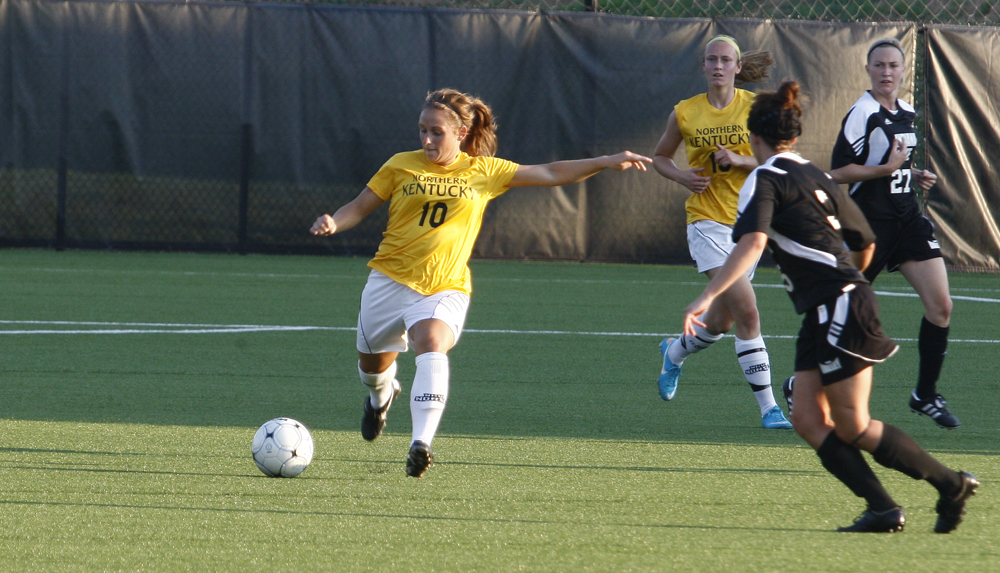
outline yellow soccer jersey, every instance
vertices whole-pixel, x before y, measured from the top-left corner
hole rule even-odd
[[[749,174],[747,170],[730,166],[719,166],[714,163],[713,153],[718,151],[717,143],[741,155],[753,155],[749,139],[749,131],[746,126],[750,107],[756,95],[746,90],[736,89],[734,100],[725,108],[720,111],[708,102],[707,93],[680,102],[675,107],[675,115],[684,140],[688,163],[693,168],[702,167],[701,175],[713,178],[708,188],[702,193],[692,193],[685,203],[688,224],[706,219],[729,225],[735,223],[740,188]]]
[[[390,201],[388,224],[378,251],[368,266],[425,295],[452,289],[471,294],[471,274],[467,265],[480,229],[485,209],[489,201],[505,192],[519,165],[509,161],[492,157],[474,157],[462,152],[454,163],[446,167],[427,161],[423,150],[395,154],[369,181],[368,186],[379,198]]]

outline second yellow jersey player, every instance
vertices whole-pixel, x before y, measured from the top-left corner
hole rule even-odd
[[[739,191],[749,174],[748,170],[727,165],[718,165],[713,157],[720,145],[739,155],[752,156],[746,122],[750,107],[754,100],[754,94],[746,90],[736,88],[734,100],[723,109],[718,109],[709,103],[707,94],[701,94],[678,103],[675,108],[678,126],[683,137],[688,163],[693,168],[703,168],[699,175],[710,176],[712,180],[707,189],[700,193],[692,193],[685,203],[688,224],[701,220],[711,220],[730,226],[735,223]]]
[[[691,193],[685,200],[688,247],[699,272],[710,278],[722,267],[734,247],[731,230],[736,222],[740,189],[757,163],[752,153],[746,121],[755,98],[753,93],[736,87],[737,83],[756,82],[767,77],[766,70],[774,61],[766,51],[743,55],[735,40],[728,36],[716,36],[708,41],[702,61],[708,92],[679,102],[668,118],[666,129],[656,148],[654,165],[658,172],[687,189]],[[759,407],[762,427],[770,429],[790,429],[791,425],[774,399],[771,386],[770,361],[760,329],[760,320],[751,280],[753,269],[748,274],[732,285],[699,320],[704,323],[696,326],[697,334],[665,339],[659,344],[663,360],[657,386],[662,399],[671,400],[675,397],[682,365],[689,356],[704,350],[719,340],[735,326],[735,348],[737,359]],[[679,169],[673,158],[683,144],[690,169]]]

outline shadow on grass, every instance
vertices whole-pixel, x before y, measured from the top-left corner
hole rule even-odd
[[[377,513],[274,509],[256,509],[221,507],[193,507],[158,505],[114,504],[34,501],[0,500],[0,506],[28,506],[144,510],[225,513],[260,515],[309,516],[375,519],[434,521],[464,523],[524,524],[528,525],[579,526],[579,521],[546,519],[460,517],[423,514]],[[808,528],[749,527],[689,524],[653,523],[629,523],[612,521],[602,524],[607,526],[637,529],[658,529],[665,528],[676,529],[746,531],[802,532],[827,533],[830,529]],[[587,526],[594,526],[593,519]]]

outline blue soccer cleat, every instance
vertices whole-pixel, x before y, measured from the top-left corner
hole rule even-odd
[[[762,416],[762,427],[766,429],[791,429],[794,427],[786,418],[779,406],[775,405]]]
[[[668,357],[667,348],[677,339],[671,338],[666,338],[659,345],[660,352],[663,356],[663,363],[658,380],[659,393],[662,399],[668,401],[673,399],[676,393],[679,379],[681,372],[681,366],[673,364]]]

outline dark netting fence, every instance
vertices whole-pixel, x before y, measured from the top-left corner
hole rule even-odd
[[[383,207],[350,232],[321,240],[306,233],[315,217],[353,199],[388,156],[419,147],[415,123],[425,93],[446,85],[481,95],[492,106],[500,124],[500,156],[525,164],[612,153],[625,148],[651,155],[674,102],[704,91],[699,59],[705,40],[720,32],[736,36],[745,48],[770,50],[778,61],[764,90],[787,78],[798,79],[812,99],[799,151],[825,168],[842,116],[868,85],[862,66],[867,45],[880,36],[900,37],[914,66],[902,94],[916,103],[925,140],[917,160],[940,173],[942,183],[921,199],[937,226],[949,263],[962,269],[998,270],[1000,235],[995,222],[1000,184],[995,170],[998,118],[992,95],[1000,92],[998,9],[988,2],[848,2],[824,7],[814,2],[666,2],[585,0],[581,2],[449,1],[310,3],[0,0],[0,189],[0,245],[19,246],[302,252],[372,255],[388,216]],[[583,183],[560,188],[514,190],[495,201],[488,211],[475,255],[485,257],[688,263],[683,214],[684,189],[652,173],[601,174]]]

